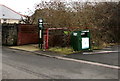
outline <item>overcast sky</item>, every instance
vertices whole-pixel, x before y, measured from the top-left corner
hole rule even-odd
[[[8,7],[18,12],[19,12],[24,15],[30,15],[28,14],[34,12],[34,8],[35,4],[40,3],[42,1],[51,1],[49,0],[0,0],[0,4],[6,5]],[[62,0],[65,1],[84,1],[82,2],[89,1],[120,1],[120,0]],[[55,1],[56,1],[57,0],[55,0]],[[32,11],[31,12],[31,10],[32,10]],[[29,11],[29,12],[28,13],[28,11]]]

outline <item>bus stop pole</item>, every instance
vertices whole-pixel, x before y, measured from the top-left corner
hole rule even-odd
[[[42,49],[43,39],[43,19],[41,18],[39,18],[38,21],[39,33],[39,48]]]

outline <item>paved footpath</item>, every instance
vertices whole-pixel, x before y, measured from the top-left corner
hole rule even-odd
[[[86,52],[73,54],[67,55],[59,54],[57,53],[40,51],[40,49],[38,49],[38,45],[34,44],[29,45],[17,46],[13,46],[9,48],[23,50],[25,51],[32,52],[38,55],[42,55],[44,56],[56,58],[61,59],[62,59],[66,60],[64,59],[68,60],[68,58],[74,60],[72,59],[78,60],[82,60],[87,61],[100,63],[110,65],[116,66],[120,65],[118,63],[118,54],[120,51],[120,46],[116,45],[118,46],[113,46],[109,47],[99,50],[93,50],[93,52]],[[63,58],[60,57],[65,57]]]

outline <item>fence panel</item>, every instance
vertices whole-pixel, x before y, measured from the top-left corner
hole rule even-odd
[[[37,25],[26,24],[22,24],[18,26],[18,38],[17,45],[31,44],[39,43],[38,42],[38,29]]]

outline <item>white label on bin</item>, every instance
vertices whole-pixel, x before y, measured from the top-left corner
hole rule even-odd
[[[89,30],[85,30],[87,31],[81,31],[84,32],[89,32]]]
[[[41,39],[42,38],[42,34],[40,33],[42,33],[40,29],[39,35]]]
[[[89,38],[82,38],[82,49],[86,49],[89,48]]]
[[[74,36],[77,36],[77,33],[73,33]]]

